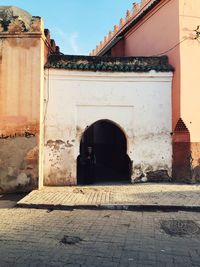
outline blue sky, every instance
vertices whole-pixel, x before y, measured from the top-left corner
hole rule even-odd
[[[0,5],[12,5],[20,7],[26,10],[35,16],[41,16],[44,20],[45,28],[49,29],[51,33],[51,37],[56,40],[57,45],[59,45],[63,53],[68,54],[88,54],[104,37],[108,32],[108,31],[113,29],[114,24],[118,24],[121,17],[125,17],[126,10],[132,8],[133,2],[137,2],[137,0],[56,0],[0,0]]]

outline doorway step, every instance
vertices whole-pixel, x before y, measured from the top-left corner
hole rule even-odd
[[[60,210],[87,209],[136,210],[163,210],[176,211],[174,210],[200,211],[200,185],[170,184],[165,184],[147,183],[145,184],[136,184],[132,185],[122,184],[100,185],[65,187],[45,187],[40,190],[35,190],[17,203],[17,207],[28,208],[38,208],[52,210],[56,209]]]

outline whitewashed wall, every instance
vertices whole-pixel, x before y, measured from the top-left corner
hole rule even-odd
[[[86,72],[62,70],[51,69],[46,71],[46,76],[44,118],[44,158],[42,167],[44,175],[44,184],[49,185],[72,185],[76,184],[76,160],[79,153],[79,149],[81,137],[87,127],[99,120],[104,119],[110,120],[116,123],[122,130],[125,134],[127,138],[128,149],[127,153],[133,162],[133,168],[138,168],[138,163],[143,170],[148,167],[155,171],[161,169],[167,170],[171,172],[172,159],[171,128],[171,87],[172,73],[159,73],[152,71],[148,73],[120,73]]]

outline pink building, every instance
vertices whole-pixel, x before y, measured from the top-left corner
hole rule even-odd
[[[192,165],[195,166],[200,155],[200,125],[199,106],[200,92],[199,88],[200,50],[200,42],[198,26],[200,23],[200,0],[142,0],[141,4],[134,4],[133,9],[127,12],[125,19],[121,19],[119,26],[115,24],[113,32],[110,32],[91,54],[98,56],[156,56],[167,55],[170,63],[175,69],[173,81],[172,100],[173,154],[173,177],[177,180],[181,180],[185,177],[190,177],[191,158],[192,160]]]

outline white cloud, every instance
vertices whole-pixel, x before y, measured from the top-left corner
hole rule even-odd
[[[78,44],[78,36],[79,36],[78,32],[74,32],[70,34],[70,39],[69,39],[71,47],[74,52],[74,53],[79,54],[80,54],[80,50]]]
[[[67,36],[63,31],[62,29],[58,28],[55,29],[55,30],[60,37],[64,40],[67,40]]]
[[[55,38],[57,45],[60,45],[61,51],[62,52],[68,54],[81,54],[81,50],[79,46],[78,41],[79,34],[78,32],[74,32],[67,34],[60,28],[54,27],[51,28],[53,34],[54,31],[55,37]]]

